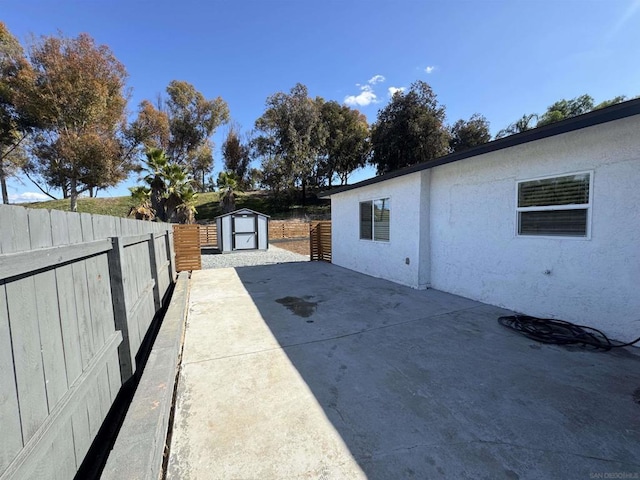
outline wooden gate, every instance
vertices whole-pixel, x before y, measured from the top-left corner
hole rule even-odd
[[[331,221],[321,221],[319,222],[310,223],[310,257],[311,261],[324,261],[331,262]]]
[[[176,271],[201,270],[201,255],[200,232],[200,225],[193,224],[187,225],[174,225],[174,242],[176,267]]]

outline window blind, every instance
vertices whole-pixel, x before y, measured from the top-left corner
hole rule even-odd
[[[524,235],[572,236],[587,236],[587,229],[588,209],[584,209],[559,210],[527,211],[519,212],[519,234]]]
[[[559,177],[523,182],[519,184],[518,195],[518,208],[541,206],[574,205],[589,204],[589,173]]]

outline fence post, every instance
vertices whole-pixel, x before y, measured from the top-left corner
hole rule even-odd
[[[167,257],[170,263],[170,268],[171,282],[175,283],[176,279],[176,275],[175,252],[173,240],[173,228],[170,224],[165,232],[166,234],[166,241],[165,243],[167,251]]]
[[[128,325],[128,314],[126,302],[125,291],[123,268],[122,262],[124,249],[119,237],[110,237],[113,247],[108,253],[108,261],[115,329],[122,332],[123,341],[118,348],[118,352],[122,382],[124,382],[133,376],[133,360],[131,352]]]
[[[324,260],[323,245],[323,239],[322,224],[323,223],[319,222],[316,225],[316,231],[318,250],[318,260]]]
[[[150,233],[149,246],[149,258],[150,264],[151,276],[155,283],[153,289],[154,302],[155,312],[159,310],[161,306],[159,279],[155,243],[155,233]]]

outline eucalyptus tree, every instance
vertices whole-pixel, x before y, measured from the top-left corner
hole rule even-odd
[[[456,152],[464,150],[489,142],[491,138],[489,127],[489,123],[485,117],[477,113],[470,117],[467,121],[461,119],[455,122],[450,128],[450,132],[449,147],[451,152]]]
[[[345,105],[341,105],[335,101],[322,101],[320,106],[322,127],[325,129],[324,142],[321,148],[322,155],[319,161],[319,169],[326,178],[329,188],[332,184],[333,179],[336,175],[342,185],[346,184],[349,176],[356,169],[366,165],[370,152],[370,131],[366,117],[358,111]]]
[[[436,95],[428,84],[422,81],[418,81],[413,83],[407,91],[396,91],[388,105],[379,111],[376,121],[372,127],[371,138],[373,152],[371,163],[376,166],[378,175],[401,168],[430,160],[447,154],[449,149],[449,134],[444,125],[445,113],[445,107],[438,103]]]
[[[81,34],[75,38],[65,38],[61,36],[42,37],[30,48],[30,58],[36,87],[34,93],[38,109],[37,113],[44,123],[34,141],[32,169],[51,186],[62,189],[69,197],[71,210],[76,212],[78,195],[95,188],[104,188],[115,185],[125,178],[133,166],[123,134],[127,96],[126,83],[127,73],[123,64],[119,62],[107,46],[97,44],[88,34]]]
[[[251,150],[249,142],[243,142],[240,137],[239,127],[234,125],[230,128],[222,145],[222,155],[224,162],[225,171],[234,173],[240,187],[245,188],[250,186],[251,182],[251,172],[250,168],[251,160]]]
[[[3,203],[8,203],[7,179],[17,174],[20,168],[26,164],[27,159],[24,146],[36,127],[40,126],[41,122],[34,109],[33,96],[34,82],[33,71],[26,57],[22,46],[17,39],[13,36],[4,23],[0,21],[0,187]]]
[[[287,188],[301,188],[303,205],[306,197],[306,186],[314,179],[314,170],[323,140],[323,131],[321,127],[321,114],[317,101],[309,97],[307,87],[298,83],[287,93],[279,92],[267,97],[265,112],[255,123],[257,134],[253,142],[257,155],[262,157],[263,183],[278,191]]]

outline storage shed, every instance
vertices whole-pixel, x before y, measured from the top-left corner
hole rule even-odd
[[[217,217],[216,218],[218,248],[220,252],[227,253],[235,251],[254,250],[268,250],[268,226],[269,216],[249,209],[240,209]]]

